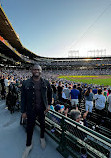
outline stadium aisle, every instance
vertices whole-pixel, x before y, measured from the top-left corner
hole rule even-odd
[[[0,101],[0,157],[3,158],[21,158],[23,151],[25,147],[25,143],[26,135],[24,128],[19,124],[20,118],[20,112],[15,112],[14,114],[10,114],[10,112],[6,109],[5,108],[5,101]],[[38,127],[36,127],[34,132],[33,147],[32,151],[29,156],[28,158],[64,158],[56,151],[56,147],[58,146],[46,133],[45,137],[46,135],[47,146],[45,150],[43,151],[40,146],[39,133],[40,132]]]

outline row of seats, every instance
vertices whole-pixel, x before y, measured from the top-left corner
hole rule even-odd
[[[106,137],[111,138],[111,120],[108,116],[107,114],[107,110],[105,108],[104,111],[102,113],[102,115],[101,115],[97,113],[95,108],[94,107],[91,115],[90,113],[87,117],[88,127],[104,135],[104,136],[108,136]],[[82,102],[81,107],[79,109],[83,114],[85,111],[85,106],[84,102]]]

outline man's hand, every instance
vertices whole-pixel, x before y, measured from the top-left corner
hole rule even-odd
[[[22,118],[25,119],[27,118],[27,114],[26,113],[22,113]]]
[[[83,119],[86,119],[86,117],[88,113],[88,111],[86,111],[83,115]]]
[[[44,112],[45,115],[50,109],[50,105],[48,105],[48,107]]]
[[[65,111],[64,109],[64,113],[67,118],[67,115],[69,110],[68,107]]]

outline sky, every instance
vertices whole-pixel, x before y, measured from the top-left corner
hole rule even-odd
[[[70,51],[76,52],[77,51],[80,53],[72,55],[77,56],[90,56],[95,52],[99,52],[96,50],[103,50],[102,55],[111,55],[111,43],[110,45],[111,37],[111,0],[0,0],[1,3],[4,10],[16,33],[19,34],[20,40],[24,47],[37,54],[38,55],[48,57],[68,57]],[[93,50],[93,52],[88,52]]]

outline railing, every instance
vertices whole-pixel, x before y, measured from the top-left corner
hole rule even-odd
[[[106,137],[88,128],[68,118],[63,115],[51,110],[47,113],[45,121],[46,123],[46,131],[59,145],[57,149],[62,155],[66,158],[70,155],[71,155],[75,158],[77,158],[81,157],[81,155],[86,153],[88,158],[111,158],[111,139],[109,139]],[[38,123],[37,121],[36,123]]]

